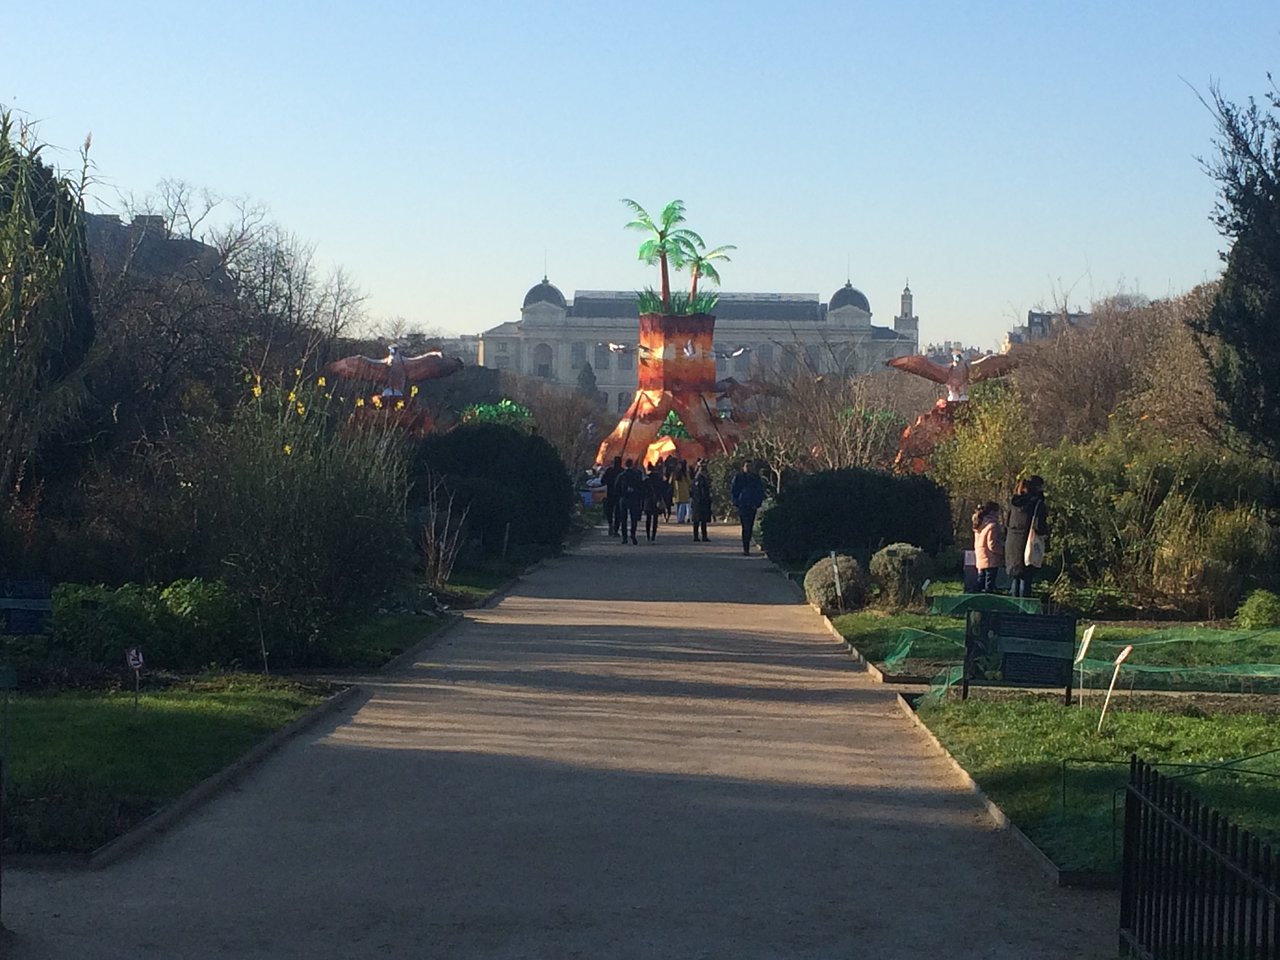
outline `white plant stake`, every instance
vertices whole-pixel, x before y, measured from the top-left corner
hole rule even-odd
[[[844,610],[843,602],[842,585],[838,567],[836,551],[832,550],[830,553],[830,557],[832,564],[835,589],[837,594],[838,605],[841,610]]]
[[[1092,624],[1084,631],[1081,646],[1074,662],[1079,668],[1078,701],[1079,707],[1083,708],[1084,680],[1084,669],[1083,664],[1090,644],[1096,629],[1096,624]]]
[[[1096,732],[1100,734],[1109,704],[1111,699],[1121,666],[1133,650],[1132,645],[1127,645],[1117,656],[1115,660],[1115,667],[1113,675],[1100,717],[1098,726]]]

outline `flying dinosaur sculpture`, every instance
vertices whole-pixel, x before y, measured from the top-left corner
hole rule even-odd
[[[953,354],[951,366],[945,366],[921,355],[898,357],[886,361],[887,365],[941,384],[947,387],[947,402],[967,401],[969,384],[1004,375],[1016,366],[1016,359],[1006,354],[985,356],[970,363],[958,352]]]
[[[938,400],[932,409],[903,430],[894,464],[896,469],[903,472],[921,473],[928,469],[930,458],[936,446],[954,433],[954,415],[959,406],[968,401],[969,386],[973,383],[1005,375],[1017,365],[1017,359],[1007,354],[989,355],[969,363],[961,353],[955,352],[949,366],[932,361],[921,355],[898,357],[885,361],[887,365],[944,385],[947,390],[947,398]]]
[[[460,358],[446,358],[441,351],[431,351],[415,357],[403,357],[395,344],[388,347],[388,356],[380,360],[358,355],[340,359],[329,364],[323,369],[326,374],[339,378],[383,384],[382,397],[404,397],[410,382],[442,378],[458,371],[464,366]]]

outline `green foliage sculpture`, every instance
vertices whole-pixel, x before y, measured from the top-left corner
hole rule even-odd
[[[638,258],[647,264],[660,266],[660,294],[648,289],[639,294],[639,313],[681,314],[712,313],[717,296],[698,293],[699,278],[705,278],[719,283],[719,275],[714,265],[715,261],[729,261],[728,252],[737,248],[731,244],[708,250],[700,234],[679,225],[685,222],[685,204],[678,199],[669,203],[655,221],[645,209],[633,200],[624,198],[623,202],[634,212],[636,218],[626,224],[626,228],[641,230],[651,235],[639,247]],[[691,284],[688,296],[671,294],[670,269],[690,268]]]

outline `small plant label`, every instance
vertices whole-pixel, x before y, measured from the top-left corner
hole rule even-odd
[[[144,664],[143,654],[139,647],[129,648],[126,652],[126,661],[129,668],[135,671],[141,670]]]

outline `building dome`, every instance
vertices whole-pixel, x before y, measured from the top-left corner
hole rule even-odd
[[[562,292],[544,276],[541,282],[530,289],[524,298],[523,307],[528,307],[536,303],[548,303],[563,309],[568,306]]]
[[[852,286],[851,281],[847,283],[832,296],[829,305],[829,310],[834,310],[849,306],[854,306],[870,315],[871,312],[869,301],[863,293]]]

